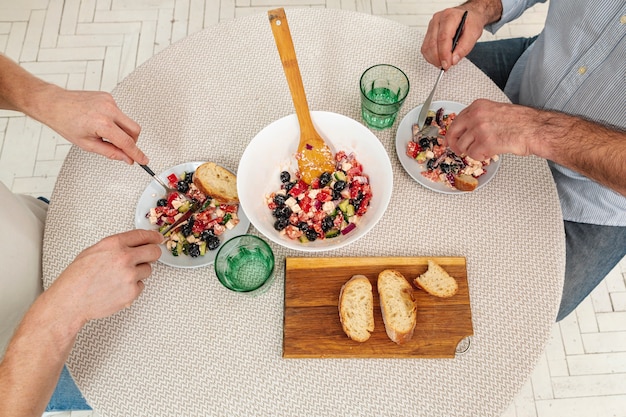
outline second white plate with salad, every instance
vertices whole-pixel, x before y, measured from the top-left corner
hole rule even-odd
[[[468,192],[455,189],[442,182],[435,182],[425,177],[422,173],[426,171],[426,164],[418,162],[407,154],[407,145],[412,139],[412,127],[417,121],[422,106],[420,105],[408,112],[399,124],[396,134],[396,152],[403,167],[410,176],[416,181],[425,187],[436,192],[448,194],[459,194]],[[459,113],[467,106],[458,102],[446,101],[435,101],[431,103],[430,110],[436,111],[442,107],[444,110],[444,114]],[[478,178],[478,185],[474,191],[484,187],[495,175],[498,170],[501,161],[501,157],[484,168],[486,172]]]

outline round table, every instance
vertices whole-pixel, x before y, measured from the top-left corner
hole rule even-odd
[[[558,198],[547,163],[539,158],[504,156],[499,172],[487,186],[473,193],[449,195],[432,192],[414,181],[401,167],[394,149],[395,127],[375,132],[392,160],[394,180],[393,196],[383,219],[365,238],[341,249],[312,256],[466,256],[474,331],[470,351],[451,359],[282,359],[284,257],[304,255],[271,243],[277,259],[276,281],[266,294],[253,298],[230,292],[220,285],[211,266],[179,270],[157,262],[143,294],[131,307],[105,319],[90,322],[80,333],[67,365],[86,399],[100,416],[198,416],[202,415],[283,416],[499,416],[529,376],[548,339],[560,302],[565,260],[564,233]],[[255,134],[275,120],[295,112],[266,14],[260,14],[217,25],[177,42],[131,73],[113,92],[120,108],[142,125],[139,145],[150,158],[150,166],[157,172],[187,161],[211,160],[236,172],[240,156]],[[407,72],[412,88],[397,120],[426,99],[439,70],[424,61],[419,51],[424,36],[413,29],[385,19],[353,12],[315,9],[286,9],[310,108],[334,112],[360,121],[359,77],[367,67],[381,62],[395,65]],[[129,166],[72,148],[62,168],[49,209],[44,242],[44,283],[47,288],[81,250],[106,236],[134,228],[135,205],[150,179],[138,166]],[[467,103],[481,97],[508,102],[502,92],[466,59],[444,76],[434,98]]]

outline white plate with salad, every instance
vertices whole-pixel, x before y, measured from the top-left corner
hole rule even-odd
[[[459,194],[468,192],[466,191],[461,191],[452,187],[444,181],[434,181],[428,178],[424,175],[428,170],[425,163],[421,163],[416,159],[407,154],[407,146],[412,140],[412,129],[417,120],[422,107],[421,105],[408,112],[399,124],[396,134],[396,152],[403,167],[410,176],[416,181],[425,187],[436,192],[448,194]],[[435,101],[431,103],[430,110],[436,112],[441,108],[445,117],[453,113],[458,114],[467,106],[458,102],[446,101]],[[486,185],[495,175],[501,162],[501,158],[497,158],[482,168],[486,171],[481,175],[477,177],[478,183],[475,191]]]
[[[192,256],[187,249],[189,245],[183,251],[181,246],[169,248],[164,244],[162,248],[162,254],[159,261],[167,265],[180,268],[195,268],[209,265],[213,263],[219,248],[224,242],[233,237],[245,234],[250,226],[250,222],[239,204],[234,212],[235,216],[229,215],[227,211],[220,212],[222,220],[212,223],[224,226],[222,231],[218,232],[217,235],[203,241],[198,230],[194,231],[198,238]],[[150,221],[150,212],[159,206],[173,209],[173,205],[179,204],[165,200],[166,192],[156,181],[152,179],[142,194],[137,205],[135,215],[135,227],[150,230],[158,230],[164,225],[154,224]],[[174,178],[178,181],[184,181],[185,177],[194,172],[203,162],[187,162],[170,168],[158,174],[163,181],[169,184],[173,183]],[[232,216],[238,220],[235,225],[231,224],[226,225]],[[185,210],[184,202],[180,209]]]

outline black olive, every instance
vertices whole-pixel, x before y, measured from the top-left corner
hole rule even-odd
[[[309,225],[305,222],[303,221],[299,223],[298,222],[297,228],[298,226],[298,229],[304,232],[305,232],[309,229]]]
[[[188,252],[189,256],[194,257],[194,258],[200,256],[200,250],[199,246],[195,244],[191,244],[188,248]]]
[[[185,177],[184,181],[188,183],[189,184],[193,181],[193,177],[194,173],[193,171],[191,172],[187,172],[185,173]]]
[[[330,173],[329,172],[325,172],[320,175],[320,187],[324,187],[329,184],[332,178]]]
[[[167,200],[165,199],[159,199],[157,202],[157,206],[163,207],[167,205]]]
[[[340,192],[345,188],[347,184],[346,181],[340,180],[339,180],[334,183],[333,188],[336,191]]]
[[[278,231],[280,231],[284,229],[284,228],[288,226],[289,222],[287,218],[280,218],[276,220],[274,224],[274,228]]]
[[[429,138],[427,137],[422,137],[419,141],[419,147],[424,150],[427,149],[429,149],[431,146],[431,142]]]
[[[185,192],[189,191],[189,183],[183,180],[179,180],[177,184],[177,190],[182,193],[187,193]]]
[[[192,234],[193,223],[190,218],[190,221],[181,227],[181,232],[183,235],[183,236],[187,237]]]
[[[288,193],[296,184],[296,182],[288,182],[284,183],[284,188]]]
[[[433,118],[432,116],[428,116],[425,121],[424,126],[428,126],[432,124]]]
[[[450,164],[443,162],[439,165],[440,170],[444,173],[448,173],[452,170],[452,166]]]
[[[280,179],[282,183],[287,183],[290,181],[291,177],[290,173],[286,171],[282,171],[280,174]]]
[[[273,215],[278,219],[288,219],[292,213],[292,210],[287,206],[282,206],[276,207],[273,211]]]
[[[334,225],[333,218],[329,216],[326,216],[322,221],[321,226],[323,231],[326,232],[332,228],[333,228]]]
[[[278,206],[282,206],[284,205],[287,198],[286,196],[281,194],[276,194],[273,200],[276,205]]]
[[[208,240],[214,237],[215,237],[215,235],[213,229],[208,229],[206,230],[205,230],[201,233],[200,237],[203,241],[208,242]]]
[[[332,196],[332,200],[338,200],[342,199],[342,196],[340,192],[335,190],[333,190]]]
[[[220,241],[218,237],[216,236],[212,236],[206,241],[207,243],[207,249],[212,250],[213,250],[217,249],[220,245]]]
[[[432,170],[436,168],[436,160],[434,159],[429,159],[426,164],[426,166],[428,170]]]
[[[308,229],[305,233],[306,238],[310,241],[315,241],[317,238],[318,237],[316,231],[313,229]]]

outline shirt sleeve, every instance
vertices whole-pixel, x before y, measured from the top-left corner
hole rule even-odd
[[[492,34],[498,31],[504,25],[516,19],[522,15],[524,11],[531,7],[537,3],[545,3],[547,0],[501,0],[502,6],[503,7],[502,16],[500,20],[492,24],[486,26],[485,29],[492,33]]]

